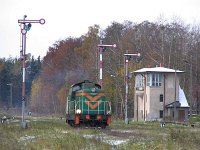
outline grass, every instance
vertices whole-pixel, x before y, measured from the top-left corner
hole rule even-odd
[[[198,150],[200,146],[200,129],[197,125],[194,129],[190,126],[186,126],[174,124],[166,124],[166,126],[162,128],[161,128],[159,123],[157,122],[146,122],[148,123],[140,122],[131,122],[129,125],[125,126],[125,129],[130,129],[134,131],[134,136],[130,137],[131,140],[126,144],[122,145],[119,146],[118,149],[123,150],[132,150],[130,149],[139,150],[147,150],[145,149],[152,150],[164,150],[162,149],[171,150],[188,150],[186,149]],[[119,128],[123,128],[123,124],[119,121],[113,123],[113,127]],[[195,122],[199,122],[198,121],[199,116],[195,116],[196,119],[192,118],[194,123]]]
[[[65,120],[48,118],[41,118],[36,120],[32,118],[28,124],[28,128],[23,130],[20,126],[20,122],[15,122],[0,124],[0,149],[5,150],[24,150],[63,150],[67,149],[80,150],[108,150],[112,149],[121,150],[140,150],[144,149],[155,150],[182,150],[191,149],[195,150],[199,149],[200,145],[200,130],[199,126],[194,127],[170,124],[166,124],[166,127],[161,128],[159,122],[131,122],[127,125],[125,125],[123,120],[114,120],[110,128],[108,126],[108,130],[86,129],[73,128],[66,125]],[[113,138],[128,139],[128,142],[122,144],[116,145],[111,145],[102,140],[102,130],[106,138]],[[191,118],[192,122],[198,122],[198,116],[195,118]],[[85,138],[84,135],[92,135],[92,138]],[[117,131],[127,131],[127,133],[121,133]]]
[[[102,144],[102,143],[95,140],[90,140],[84,139],[82,135],[87,133],[91,134],[95,134],[93,130],[84,130],[80,132],[76,129],[70,127],[65,124],[64,120],[57,120],[59,119],[54,120],[50,119],[51,120],[46,120],[40,121],[42,120],[35,121],[31,121],[28,125],[28,129],[22,129],[19,122],[17,123],[4,124],[0,125],[0,149],[5,150],[13,149],[18,150],[16,149],[35,150],[47,149],[58,150],[71,149],[76,150],[83,149],[95,149],[96,146],[100,146],[104,149],[109,149],[109,145],[107,144]]]
[[[195,116],[191,116],[189,119],[190,124],[195,124],[195,123],[199,124],[200,122],[200,115],[193,115]]]
[[[187,130],[178,129],[172,129],[168,131],[167,130],[156,133],[156,131],[153,131],[153,134],[141,134],[136,137],[138,138],[133,138],[128,144],[124,145],[121,146],[120,149],[130,149],[139,150],[144,149],[144,150],[148,149],[153,150],[161,150],[165,149],[170,150],[189,150],[187,149],[197,150],[199,149],[200,143],[199,144],[200,137],[199,132],[195,134]]]

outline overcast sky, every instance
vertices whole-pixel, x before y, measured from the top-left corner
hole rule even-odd
[[[23,15],[27,15],[27,19],[34,20],[38,20],[43,18],[47,21],[44,25],[38,24],[32,24],[32,28],[27,34],[27,48],[26,52],[30,53],[36,57],[41,56],[45,56],[49,46],[52,46],[55,42],[66,38],[70,36],[75,37],[79,37],[88,32],[88,27],[98,23],[103,30],[114,21],[121,23],[125,20],[140,23],[146,20],[154,22],[162,15],[169,21],[175,16],[177,16],[187,24],[200,24],[200,0],[0,0],[0,58],[7,57],[19,57],[20,53],[20,28],[18,23],[18,19],[23,19]]]

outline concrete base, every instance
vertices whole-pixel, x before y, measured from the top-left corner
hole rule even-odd
[[[24,122],[21,122],[21,127],[24,129],[28,128],[28,124],[25,120]]]

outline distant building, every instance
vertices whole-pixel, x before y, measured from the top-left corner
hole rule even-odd
[[[161,67],[157,67],[153,68],[145,68],[135,71],[134,72],[136,76],[135,77],[135,88],[134,111],[134,120],[139,121],[151,121],[156,120],[163,121],[174,121],[183,122],[188,120],[188,116],[189,106],[183,90],[180,88],[179,83],[180,74],[184,72],[183,71],[177,70]],[[176,106],[175,108],[173,107]]]

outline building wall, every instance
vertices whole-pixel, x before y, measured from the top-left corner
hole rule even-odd
[[[163,102],[160,102],[160,94],[163,94],[163,85],[160,87],[147,87],[148,90],[149,88],[149,93],[147,93],[149,99],[147,100],[150,102],[149,107],[149,113],[147,117],[147,121],[153,120],[157,120],[160,119],[160,110],[163,110]]]
[[[188,110],[189,108],[188,107],[184,107],[182,108],[178,107],[177,109],[176,107],[176,112],[178,117],[177,120],[179,122],[187,122],[188,120]],[[174,121],[174,115],[173,117],[174,113],[174,108],[169,108],[165,111],[167,112],[168,120],[169,121]]]
[[[144,112],[143,114],[144,106],[144,93],[141,94],[140,92],[140,94],[136,94],[135,100],[136,100],[134,103],[134,111],[135,109],[134,114],[134,120],[139,121],[143,121],[144,119]]]
[[[165,84],[166,82],[165,87],[166,91],[165,96],[165,105],[169,104],[170,103],[174,102],[175,98],[175,77],[174,73],[167,73],[169,74],[165,74]],[[180,100],[179,99],[179,78],[177,75],[176,82],[176,101]]]

